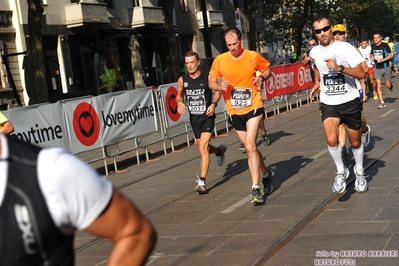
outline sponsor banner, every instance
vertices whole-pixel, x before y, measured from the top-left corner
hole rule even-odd
[[[95,106],[100,106],[99,111],[101,130],[101,137],[104,145],[109,145],[121,140],[130,138],[156,131],[157,129],[156,112],[153,100],[152,87],[148,87],[142,89],[111,93],[101,95],[95,98]]]
[[[94,149],[103,146],[101,135],[101,131],[99,110],[94,97],[86,97],[88,98],[83,98],[64,101],[63,106],[63,111],[68,131],[68,135],[70,142],[70,146],[69,150],[74,154],[88,150]]]
[[[14,127],[14,131],[11,136],[29,143],[37,145],[41,147],[61,147],[65,149],[69,149],[67,128],[62,115],[62,103],[56,103],[52,104],[47,104],[35,105],[17,108],[1,112],[10,120]]]
[[[164,108],[163,108],[166,126],[168,128],[174,125],[180,124],[189,121],[188,109],[185,114],[181,115],[178,113],[177,109],[176,96],[177,98],[178,84],[176,83],[170,83],[172,84],[167,84],[159,86],[158,89],[161,93],[161,95],[163,102]]]
[[[281,66],[271,67],[271,74],[269,78],[265,81],[266,86],[266,90],[262,90],[266,93],[262,98],[268,100],[278,96],[286,95],[310,88],[313,86],[310,70],[309,66],[305,66],[301,63],[295,63],[297,64],[285,65]]]

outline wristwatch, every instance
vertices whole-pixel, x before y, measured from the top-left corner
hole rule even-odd
[[[216,108],[217,106],[217,102],[213,102],[210,104],[214,104]]]
[[[345,68],[343,65],[339,65],[340,70],[339,71],[341,74]]]

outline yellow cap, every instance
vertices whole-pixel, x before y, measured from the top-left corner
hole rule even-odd
[[[335,26],[334,24],[333,31],[334,32],[336,31],[347,32],[346,27],[342,24],[336,24]]]

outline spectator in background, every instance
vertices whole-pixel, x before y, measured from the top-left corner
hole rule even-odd
[[[311,49],[318,45],[316,40],[312,38],[313,39],[310,39],[308,43],[309,47],[308,51],[307,52],[303,54],[302,58],[303,58],[302,62],[304,66],[310,65],[311,75],[312,80],[314,83],[314,64],[313,59],[312,61],[309,55],[311,50]]]
[[[0,111],[0,133],[6,135],[7,135],[11,134],[14,130],[13,124],[9,121],[7,117]]]

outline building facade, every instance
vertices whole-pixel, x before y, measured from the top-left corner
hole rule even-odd
[[[68,97],[76,97],[88,95],[97,95],[107,90],[103,85],[100,78],[106,68],[114,70],[123,81],[116,89],[134,89],[174,82],[167,79],[168,64],[167,60],[169,52],[161,0],[60,0],[54,1],[42,0],[43,13],[42,20],[42,41],[45,63],[47,83],[50,101],[55,101]],[[184,53],[190,50],[198,52],[201,57],[210,63],[214,57],[226,50],[222,33],[227,27],[236,26],[242,29],[245,47],[249,28],[246,6],[243,0],[174,0],[174,8],[173,17],[174,30],[178,45],[177,50],[183,68]],[[7,0],[0,3],[0,51],[2,55],[0,69],[0,105],[4,102],[2,109],[18,106],[15,100],[14,90],[19,93],[23,105],[29,103],[29,96],[35,93],[29,72],[31,63],[28,58],[29,46],[28,7],[26,1]],[[262,32],[262,1],[258,1],[257,33]]]

